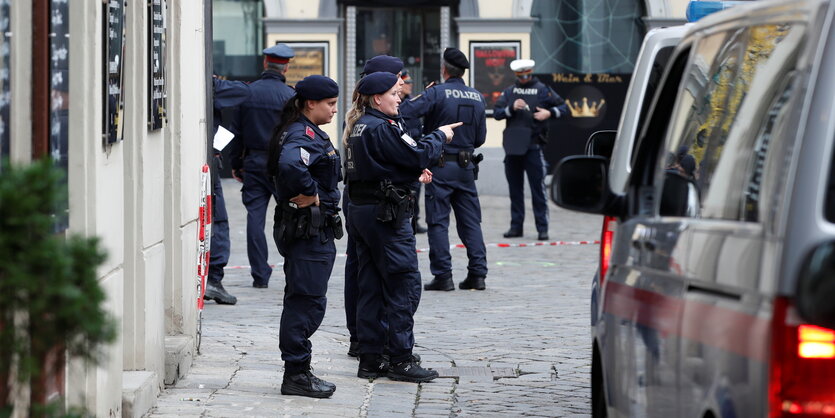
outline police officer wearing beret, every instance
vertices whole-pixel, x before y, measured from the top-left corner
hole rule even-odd
[[[280,348],[285,365],[281,394],[324,398],[329,397],[335,392],[335,385],[315,377],[310,370],[311,352],[310,338],[320,325],[325,315],[327,286],[336,255],[334,240],[341,238],[343,231],[338,206],[340,195],[338,184],[341,179],[341,160],[329,138],[318,126],[330,123],[337,110],[338,87],[336,82],[324,76],[314,75],[305,78],[296,85],[296,94],[285,106],[280,125],[270,145],[269,166],[278,196],[273,233],[278,250],[284,258],[285,287],[279,337]]]
[[[264,233],[267,209],[271,198],[275,195],[275,189],[267,173],[267,154],[271,136],[280,119],[285,104],[294,94],[293,89],[285,84],[289,60],[295,55],[292,49],[285,44],[279,44],[263,50],[265,56],[263,63],[265,70],[259,79],[250,84],[251,97],[240,106],[237,117],[236,126],[240,127],[239,136],[243,150],[233,155],[232,166],[235,178],[243,182],[242,199],[247,211],[247,252],[253,279],[253,288],[267,288],[272,271],[268,261],[268,250],[266,238]]]
[[[465,85],[462,76],[469,67],[469,62],[462,52],[455,48],[447,48],[443,55],[442,76],[446,82],[431,87],[422,94],[402,104],[401,111],[406,119],[424,117],[424,130],[428,131],[456,120],[464,123],[457,130],[454,140],[444,146],[444,155],[433,163],[433,183],[426,185],[426,217],[428,228],[430,268],[434,278],[424,289],[449,291],[454,289],[448,233],[450,209],[454,210],[459,236],[466,248],[469,261],[467,278],[458,284],[460,289],[484,290],[487,272],[486,251],[481,228],[481,212],[475,180],[476,167],[473,161],[473,150],[484,144],[486,137],[486,125],[485,106],[482,94],[476,90]]]
[[[433,380],[438,374],[419,365],[412,355],[414,340],[413,327],[414,295],[420,293],[420,276],[411,221],[413,198],[412,183],[417,179],[425,183],[431,181],[431,173],[425,168],[441,155],[443,142],[453,139],[452,129],[461,124],[444,125],[418,141],[409,136],[394,119],[399,114],[398,77],[392,73],[380,72],[365,76],[357,86],[359,97],[347,117],[346,171],[350,196],[348,223],[349,233],[355,238],[359,269],[358,330],[360,358],[358,377],[373,378],[385,375],[391,379],[418,383]],[[391,364],[387,368],[381,356],[388,337]],[[380,321],[387,317],[388,330]]]
[[[558,118],[566,114],[568,110],[562,98],[532,75],[535,62],[531,60],[514,60],[510,65],[517,78],[515,84],[506,88],[496,102],[493,117],[498,120],[507,119],[503,137],[503,145],[506,155],[504,162],[511,203],[511,227],[503,236],[507,238],[522,237],[525,212],[524,205],[524,176],[526,172],[531,191],[534,216],[539,240],[548,240],[548,211],[544,182],[546,166],[543,156],[542,149],[547,141],[548,120]]]
[[[220,150],[215,149],[212,174],[213,199],[212,204],[212,221],[210,255],[208,275],[204,299],[213,300],[220,304],[236,304],[237,298],[226,291],[222,284],[222,280],[224,276],[224,268],[227,264],[230,254],[230,243],[228,217],[219,172],[222,168],[222,160]],[[213,82],[213,132],[216,133],[222,121],[222,111],[239,105],[248,99],[250,95],[249,86],[243,82],[224,80],[214,77]]]
[[[358,267],[358,260],[356,252],[356,243],[349,231],[347,239],[345,268],[344,305],[346,316],[346,326],[350,335],[350,343],[348,355],[354,357],[359,357],[359,344],[357,334],[357,315],[358,287],[357,283]],[[396,57],[385,55],[378,55],[366,61],[360,76],[364,76],[379,72],[384,72],[400,76],[404,66],[402,60]],[[348,215],[350,198],[347,185],[343,197],[343,210],[347,221]],[[356,88],[352,95],[352,106],[356,106],[355,102],[359,99],[360,95]],[[343,138],[348,138],[348,131],[343,132]],[[403,83],[401,79],[399,86]],[[395,119],[399,124],[399,119]]]

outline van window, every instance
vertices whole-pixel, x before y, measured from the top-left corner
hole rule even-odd
[[[786,109],[793,83],[787,83],[788,75],[795,69],[804,38],[805,26],[798,24],[756,26],[714,34],[700,41],[672,119],[674,123],[662,169],[677,171],[695,182],[700,199],[700,208],[689,216],[758,222],[762,175],[775,123]]]

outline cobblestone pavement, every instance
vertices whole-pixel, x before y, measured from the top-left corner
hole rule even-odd
[[[540,416],[555,417],[590,416],[590,376],[589,295],[591,278],[595,270],[598,245],[571,245],[524,247],[488,247],[489,272],[486,291],[424,292],[415,320],[416,348],[426,366],[438,370],[443,377],[422,385],[390,381],[386,377],[370,381],[356,378],[357,360],[347,356],[348,342],[343,306],[344,257],[338,257],[329,285],[327,312],[323,324],[313,337],[313,370],[319,376],[338,385],[333,398],[320,400],[279,395],[283,364],[278,347],[278,330],[284,281],[280,266],[276,267],[268,289],[252,289],[248,268],[234,268],[246,265],[245,240],[245,213],[240,202],[239,186],[232,180],[223,180],[232,230],[232,256],[223,285],[238,298],[237,306],[223,306],[207,301],[204,316],[202,348],[188,376],[164,391],[149,416],[308,416],[335,417],[446,416]],[[529,198],[525,237],[510,240],[501,238],[509,223],[509,199],[502,196],[481,196],[485,242],[518,244],[534,242],[535,236]],[[551,204],[550,241],[597,240],[599,232],[600,218],[568,212]],[[463,249],[452,249],[456,283],[466,277],[466,256]],[[428,253],[422,252],[418,256],[424,283],[430,280]],[[426,234],[418,235],[418,248],[428,248]],[[280,264],[281,258],[272,244],[271,263]],[[452,225],[450,243],[459,242]],[[342,254],[346,242],[338,241],[338,251]]]

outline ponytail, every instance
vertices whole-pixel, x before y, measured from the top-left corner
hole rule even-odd
[[[357,120],[365,114],[365,108],[370,105],[372,96],[362,95],[355,91],[354,94],[354,100],[351,108],[347,114],[345,124],[345,128],[343,131],[343,144],[347,149],[348,143],[348,139]]]
[[[268,174],[271,176],[277,176],[278,172],[278,161],[280,157],[280,144],[282,136],[288,127],[293,123],[299,120],[307,100],[296,94],[286,103],[282,111],[281,120],[274,130],[270,141],[268,157]]]

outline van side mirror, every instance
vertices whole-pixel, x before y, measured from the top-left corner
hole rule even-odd
[[[601,156],[610,159],[612,155],[617,132],[614,130],[600,130],[602,131],[597,131],[591,134],[586,143],[585,151],[587,156]]]
[[[813,249],[801,265],[800,274],[797,281],[796,304],[797,311],[803,319],[813,324],[829,328],[835,328],[835,283],[835,242],[827,242]]]
[[[606,158],[599,156],[569,156],[560,161],[554,171],[554,175],[551,184],[551,197],[553,202],[564,208],[577,211],[598,214],[602,214],[611,196],[608,187],[607,179],[608,163]]]

